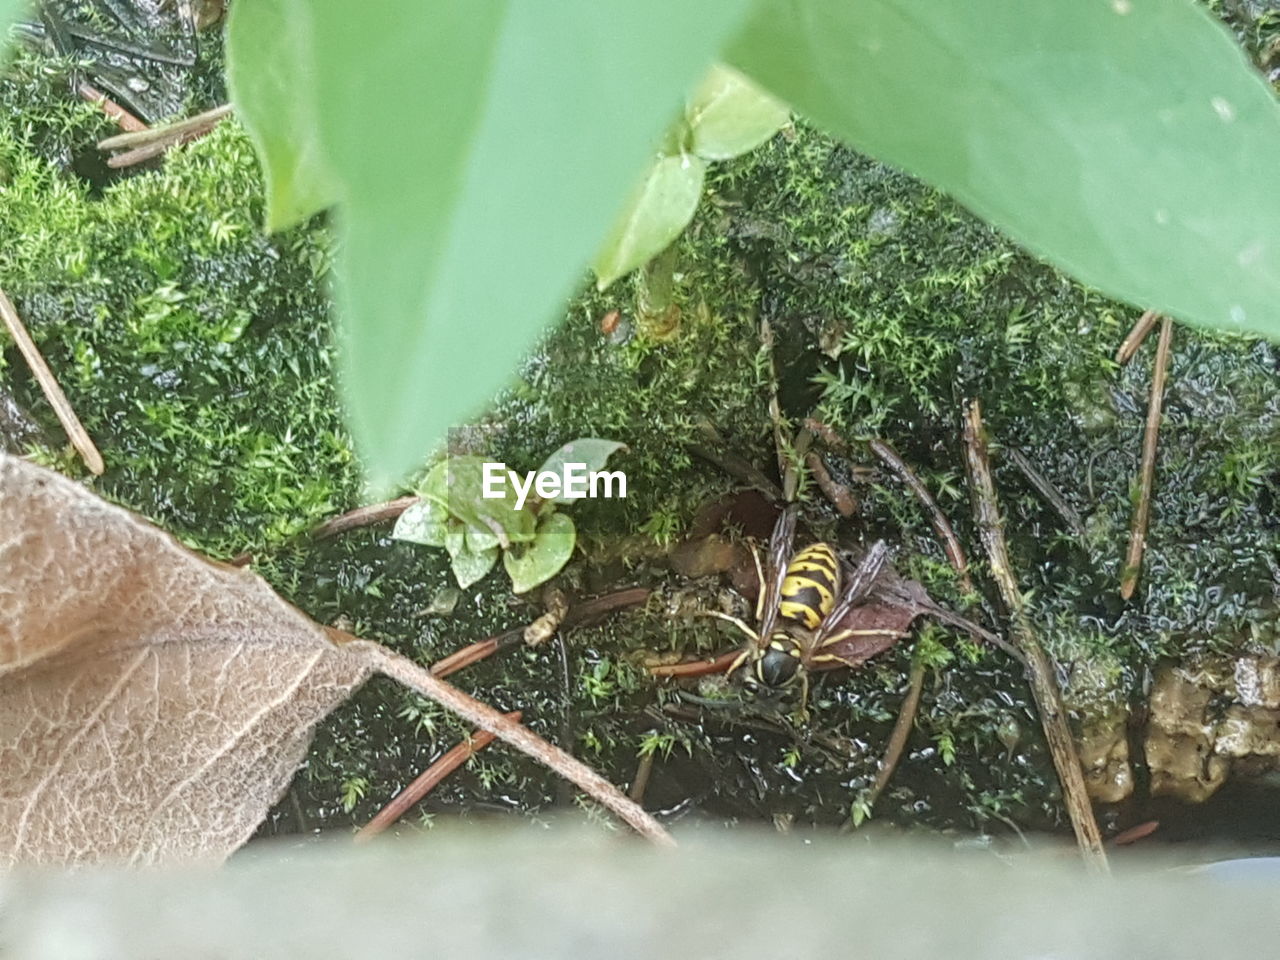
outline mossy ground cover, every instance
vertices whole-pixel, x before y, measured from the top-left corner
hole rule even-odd
[[[654,292],[629,279],[600,294],[587,287],[494,404],[456,439],[519,470],[533,469],[559,444],[582,435],[623,440],[630,498],[572,506],[583,550],[559,582],[581,595],[641,582],[661,588],[649,607],[536,650],[514,651],[456,677],[460,684],[626,782],[643,751],[658,753],[649,805],[737,820],[790,816],[798,823],[842,823],[871,780],[901,697],[912,647],[905,644],[857,674],[827,674],[816,691],[812,738],[759,730],[714,711],[702,727],[663,718],[656,706],[672,696],[635,665],[640,650],[723,650],[736,638],[671,612],[687,589],[711,605],[722,584],[680,582],[661,559],[701,506],[736,483],[685,448],[709,420],[737,453],[768,471],[774,457],[760,319],[774,328],[784,413],[793,424],[813,414],[853,443],[874,435],[894,443],[936,496],[981,569],[962,470],[958,419],[962,397],[981,396],[995,444],[1022,450],[1085,519],[1086,535],[1077,538],[1005,458],[996,464],[1013,556],[1037,626],[1061,663],[1069,695],[1083,713],[1140,694],[1145,671],[1161,658],[1275,647],[1277,449],[1276,348],[1266,343],[1177,329],[1149,545],[1138,598],[1126,605],[1118,596],[1154,343],[1122,370],[1109,359],[1138,312],[1082,288],[1026,255],[938,194],[801,126],[738,162],[714,168],[698,218],[672,251],[661,325],[645,314]],[[466,593],[450,617],[427,612],[449,577],[443,553],[390,540],[384,527],[317,544],[301,536],[318,522],[367,498],[338,407],[326,284],[331,242],[324,220],[264,238],[260,175],[247,140],[234,124],[102,189],[79,180],[70,162],[110,129],[97,109],[68,99],[63,68],[24,56],[0,86],[0,283],[14,299],[110,466],[94,487],[216,558],[252,551],[258,571],[303,610],[431,662],[467,642],[536,617],[537,600],[513,598],[501,569]],[[1001,653],[977,649],[941,627],[917,627],[917,644],[932,666],[912,747],[876,817],[962,829],[1058,825],[1055,791],[1020,674]],[[387,683],[375,682],[326,723],[291,796],[267,830],[361,822],[465,730],[443,712]],[[840,523],[809,484],[803,488],[811,531],[852,546],[883,535],[895,545],[897,563],[942,600],[981,618],[999,614],[986,579],[979,597],[962,597],[920,507],[884,472],[856,490],[860,515]],[[572,801],[544,770],[494,748],[432,796],[431,811],[549,810]],[[12,348],[4,350],[0,378],[53,439],[58,428]],[[31,452],[76,477],[84,471],[55,440]]]

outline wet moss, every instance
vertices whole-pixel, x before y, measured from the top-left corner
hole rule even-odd
[[[1138,312],[1080,287],[1022,252],[944,197],[801,126],[739,161],[715,168],[695,222],[674,247],[659,320],[643,277],[580,294],[488,413],[456,439],[524,471],[574,436],[621,439],[630,497],[572,506],[584,551],[558,582],[579,595],[639,582],[661,588],[650,605],[542,648],[510,652],[458,675],[458,683],[627,783],[644,751],[656,754],[649,806],[727,821],[781,817],[798,825],[843,823],[871,783],[903,693],[912,650],[906,643],[860,672],[825,674],[816,686],[811,730],[687,701],[636,666],[641,652],[725,650],[738,638],[680,614],[686,588],[711,605],[723,585],[680,582],[662,561],[662,548],[684,535],[697,508],[736,483],[686,450],[703,420],[711,421],[735,452],[770,472],[774,457],[760,319],[775,330],[783,411],[792,424],[813,414],[852,441],[879,435],[902,451],[976,553],[959,450],[959,401],[981,395],[996,445],[1023,450],[1087,522],[1079,540],[1008,461],[996,461],[1012,552],[1036,624],[1061,663],[1072,700],[1082,713],[1130,697],[1157,658],[1274,648],[1277,452],[1276,352],[1269,343],[1177,330],[1149,546],[1138,599],[1126,605],[1117,598],[1154,344],[1121,370],[1109,358]],[[540,613],[536,597],[514,598],[500,569],[465,594],[449,618],[428,613],[433,597],[451,582],[442,553],[390,540],[384,527],[317,544],[300,535],[323,518],[362,503],[362,485],[336,398],[326,283],[331,243],[323,218],[273,238],[260,235],[261,183],[248,141],[233,123],[174,153],[159,167],[96,190],[77,177],[70,160],[108,131],[101,113],[67,99],[55,64],[23,56],[0,85],[0,222],[11,241],[0,249],[0,274],[110,465],[95,487],[217,558],[252,551],[259,573],[314,618],[390,644],[424,663]],[[1022,679],[1007,659],[932,626],[917,629],[917,646],[932,668],[911,747],[874,816],[905,824],[970,830],[1060,826],[1056,789]],[[431,704],[379,680],[323,724],[304,771],[267,831],[360,823],[466,730]],[[963,597],[919,506],[888,474],[857,487],[859,517],[841,523],[806,484],[806,517],[813,532],[852,546],[883,535],[895,545],[897,563],[942,601],[998,621],[995,593],[979,575],[980,597]],[[427,811],[544,811],[574,802],[544,770],[497,747],[432,795]],[[12,350],[4,350],[0,374],[18,402],[54,437],[58,428]],[[83,471],[64,449],[34,452],[74,476]]]

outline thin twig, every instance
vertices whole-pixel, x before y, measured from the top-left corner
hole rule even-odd
[[[362,640],[328,627],[327,632],[347,650],[362,655],[374,669],[425,696],[480,728],[514,746],[572,782],[648,839],[660,845],[674,846],[675,842],[668,831],[650,815],[594,770],[523,726],[514,723],[498,711],[434,676],[430,671],[379,644]]]
[[[1132,519],[1128,551],[1122,575],[1120,594],[1125,601],[1131,598],[1137,586],[1144,552],[1149,521],[1156,460],[1157,445],[1172,337],[1172,321],[1167,317],[1161,319],[1161,328],[1155,360],[1153,379],[1143,442],[1139,496]]]
[[[852,517],[856,512],[857,506],[856,501],[848,487],[834,480],[819,453],[811,450],[805,456],[805,463],[819,488],[833,505],[841,516],[847,518]]]
[[[886,747],[875,781],[867,795],[866,806],[869,811],[873,807],[891,779],[904,751],[914,725],[920,703],[926,672],[925,664],[917,652],[912,664],[907,691]]]
[[[155,127],[133,133],[125,133],[101,141],[98,145],[99,150],[117,149],[131,143],[140,144],[107,159],[107,166],[114,169],[123,168],[143,162],[159,155],[176,145],[188,143],[211,132],[223,118],[231,112],[231,105],[224,105],[194,117],[163,127]]]
[[[638,804],[642,803],[653,770],[655,753],[650,751],[641,757],[628,792],[630,799]]]
[[[778,382],[773,352],[774,340],[772,329],[767,319],[762,317],[760,323],[760,340],[767,359],[768,387],[769,393],[768,410],[772,427],[779,478],[783,478],[783,499],[790,503],[794,496],[797,480],[794,476],[794,466],[788,456],[784,425],[778,395]]]
[[[104,474],[105,466],[100,453],[86,431],[7,295],[0,289],[0,315],[74,447],[90,471],[96,475]]]
[[[523,640],[523,626],[467,645],[430,665],[429,671],[436,677],[443,678],[485,659],[500,651],[519,646]]]
[[[862,482],[869,482],[875,478],[876,471],[872,468],[853,463],[849,445],[833,428],[819,420],[810,417],[803,420],[803,426],[807,429],[828,448],[844,457],[850,461],[849,466],[853,479]]]
[[[910,467],[890,444],[877,438],[869,441],[870,448],[914,494],[929,516],[935,531],[941,541],[945,554],[958,575],[962,590],[966,593],[972,593],[974,588],[968,569],[967,559],[951,525],[927,489]]]
[[[137,132],[149,129],[148,125],[134,115],[101,91],[86,82],[82,81],[77,84],[76,91],[79,96],[88,102],[98,105],[104,114],[118,125],[124,132]]]
[[[1128,362],[1143,342],[1157,321],[1161,319],[1159,314],[1152,310],[1147,310],[1141,316],[1124,339],[1117,350],[1114,360],[1118,364],[1124,364]]]
[[[1159,820],[1149,820],[1138,824],[1123,831],[1111,838],[1111,843],[1116,846],[1126,846],[1148,837],[1157,831],[1160,825]]]
[[[730,476],[757,490],[773,501],[782,500],[782,491],[778,485],[746,459],[724,449],[725,444],[723,439],[715,428],[709,422],[703,421],[697,425],[697,431],[707,442],[710,446],[699,443],[689,443],[685,445],[688,452],[717,466]]]
[[[563,627],[574,627],[592,624],[617,611],[644,604],[653,591],[646,587],[630,587],[574,604],[564,618]]]
[[[519,626],[468,645],[433,663],[429,669],[436,676],[442,678],[498,653],[518,646],[527,641],[526,632],[529,626]],[[651,593],[650,588],[634,587],[591,599],[571,607],[561,620],[560,627],[565,629],[595,622],[614,612],[646,602]]]
[[[1062,788],[1064,801],[1080,849],[1087,864],[1098,871],[1106,872],[1108,867],[1101,836],[1088,795],[1075,743],[1070,730],[1066,708],[1056,681],[1054,664],[1032,628],[1016,578],[1011,569],[995,487],[991,473],[979,400],[973,399],[967,405],[964,422],[966,457],[977,525],[990,562],[991,572],[1011,617],[1013,641],[1025,656],[1028,677],[1048,746]]]
[[[1079,515],[1052,482],[1042,473],[1035,466],[1021,451],[1011,447],[1005,447],[1004,452],[1037,492],[1051,505],[1067,525],[1071,533],[1078,538],[1085,538],[1086,531]]]
[[[358,843],[366,842],[384,831],[427,795],[434,788],[475,754],[489,745],[495,738],[493,734],[482,730],[477,731],[441,756],[390,801],[363,827],[354,835],[353,840]],[[522,714],[518,711],[503,715],[517,724],[522,720]]]
[[[98,142],[97,149],[104,152],[121,149],[133,149],[143,146],[174,141],[193,129],[198,129],[209,124],[215,124],[232,112],[231,104],[225,104],[205,112],[168,124],[149,127],[142,131],[123,133],[106,138]]]
[[[710,660],[703,659],[673,664],[655,665],[648,668],[651,675],[656,677],[677,678],[689,678],[709,675],[725,672],[739,655],[740,651],[735,650],[717,657]]]
[[[385,502],[360,507],[324,521],[311,530],[310,535],[314,540],[323,540],[357,529],[398,518],[407,508],[420,501],[419,496],[409,495]]]

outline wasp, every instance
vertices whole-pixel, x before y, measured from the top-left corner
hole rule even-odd
[[[775,699],[799,688],[799,713],[805,715],[808,693],[808,675],[811,670],[843,665],[858,666],[866,655],[854,658],[847,645],[879,637],[893,642],[905,634],[891,629],[851,629],[842,626],[851,610],[864,600],[887,563],[887,549],[883,541],[876,541],[853,571],[846,570],[832,544],[819,541],[793,553],[797,508],[793,504],[781,513],[771,535],[766,569],[761,570],[758,555],[756,560],[760,583],[755,614],[755,629],[736,617],[714,611],[713,615],[734,624],[748,636],[748,642],[729,668],[729,678],[751,697]]]

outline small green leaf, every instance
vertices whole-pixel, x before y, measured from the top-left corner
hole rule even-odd
[[[566,514],[552,513],[543,516],[537,530],[537,535],[533,543],[525,547],[506,551],[503,556],[504,565],[511,579],[514,593],[523,593],[555,576],[564,566],[572,555],[576,541],[576,529],[571,519]]]
[[[444,547],[449,514],[443,505],[436,501],[424,499],[408,507],[397,519],[391,535],[393,539],[436,547]]]
[[[460,588],[466,589],[483,578],[495,565],[499,551],[496,546],[484,551],[474,552],[467,545],[464,525],[460,523],[451,524],[446,536],[445,546],[450,556],[453,573]]]
[[[674,155],[657,155],[640,185],[631,195],[594,263],[598,289],[603,290],[615,280],[642,265],[666,248],[683,230],[692,218],[700,198],[706,169],[705,160],[693,154],[685,153]]]
[[[270,233],[297,224],[337,201],[341,187],[329,168],[318,135],[315,100],[309,54],[309,26],[302,19],[310,16],[307,5],[286,0],[250,0],[231,5],[227,26],[227,78],[237,115],[254,142],[264,167],[267,196],[266,228]]]
[[[625,445],[619,442],[595,438],[579,438],[564,445],[548,457],[540,468],[540,472],[551,472],[561,476],[566,463],[581,464],[587,472],[600,471],[605,467],[610,456],[617,451],[627,449]],[[565,504],[573,502],[581,497],[569,497],[562,494],[554,499],[554,503]]]
[[[868,153],[900,166],[949,192],[1033,251],[1049,258],[1085,283],[1138,305],[1214,328],[1251,330],[1280,338],[1280,189],[1275,189],[1280,143],[1280,104],[1226,30],[1200,4],[1186,0],[1083,0],[1049,3],[990,0],[764,0],[727,55],[731,62],[805,114]]]
[[[473,527],[491,532],[502,545],[531,541],[534,537],[536,521],[530,509],[516,509],[517,496],[512,485],[508,481],[497,486],[498,498],[484,497],[484,459],[476,456],[449,457],[434,466],[420,486],[421,495],[443,500],[451,514]]]
[[[778,100],[732,68],[716,65],[691,98],[686,111],[686,119],[692,131],[692,150],[705,160],[727,160],[752,150],[769,139],[790,120],[790,111],[787,105]]]

